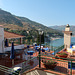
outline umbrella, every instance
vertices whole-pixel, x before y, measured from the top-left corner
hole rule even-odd
[[[29,45],[27,45],[28,51],[29,49]]]
[[[12,59],[12,65],[14,65],[14,57],[15,59],[14,52],[14,43],[12,42],[11,50],[10,59]]]
[[[6,38],[5,42],[5,46],[8,47],[8,42]]]

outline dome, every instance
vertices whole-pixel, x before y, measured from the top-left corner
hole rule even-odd
[[[66,26],[66,27],[70,27],[68,23]]]

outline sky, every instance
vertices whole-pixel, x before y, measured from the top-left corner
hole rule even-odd
[[[25,17],[33,21],[39,22],[40,23],[46,26],[62,25],[70,24],[71,25],[75,25],[75,0],[0,0],[0,8],[13,14],[13,15]]]

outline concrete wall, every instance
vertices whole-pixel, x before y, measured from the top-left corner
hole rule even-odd
[[[24,44],[20,45],[14,46],[14,49],[23,49],[24,48]],[[11,47],[5,47],[4,49],[4,53],[6,51],[10,51],[11,49]]]
[[[2,53],[4,49],[4,28],[0,27],[0,53]]]

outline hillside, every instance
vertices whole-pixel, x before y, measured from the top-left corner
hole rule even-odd
[[[58,31],[60,30],[54,30],[56,29],[49,28],[41,24],[30,20],[24,17],[20,17],[16,16],[17,18],[17,19],[21,20],[22,23],[24,28],[25,28],[28,30],[36,29],[36,30],[40,28],[44,30],[42,31],[53,33],[62,33]],[[27,29],[27,28],[28,28],[29,29]]]
[[[44,32],[45,33],[49,34],[50,36],[54,36],[55,34],[59,36],[62,36],[62,33],[58,30],[54,30],[56,29],[49,28],[39,23],[29,20],[28,18],[22,17],[17,16],[13,15],[10,13],[1,9],[0,10],[0,24],[4,26],[2,27],[4,27],[6,31],[8,31],[20,34],[24,35],[27,35],[27,33],[26,31],[29,31],[31,36],[32,35],[34,34],[35,36],[37,32],[37,29],[41,28]],[[28,33],[28,35],[29,35],[29,34]],[[26,34],[25,34],[25,33],[26,33]]]
[[[23,25],[20,20],[16,19],[12,14],[6,11],[0,9],[0,24],[11,24],[18,25],[22,27]]]
[[[66,25],[62,25],[58,26],[50,26],[50,28],[63,31],[65,30]],[[70,25],[70,29],[71,28],[70,30],[74,33],[72,34],[75,35],[75,26],[74,25]]]

